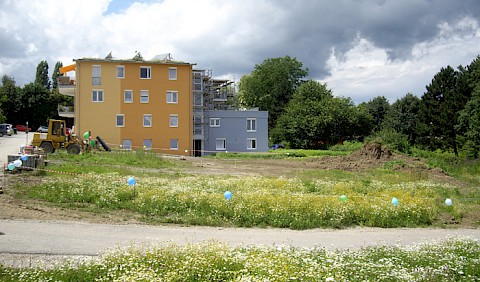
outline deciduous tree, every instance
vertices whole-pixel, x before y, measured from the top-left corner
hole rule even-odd
[[[274,135],[275,141],[287,141],[292,148],[317,149],[345,140],[350,140],[362,134],[367,130],[371,130],[371,117],[365,109],[361,107],[356,107],[349,98],[341,98],[333,97],[332,91],[328,89],[326,85],[315,81],[307,81],[300,86],[293,96],[287,107],[285,112],[280,118],[274,130]]]
[[[278,118],[283,112],[295,91],[301,83],[303,78],[308,75],[308,69],[303,69],[303,64],[296,59],[286,56],[287,57],[266,59],[262,64],[256,65],[252,73],[241,78],[239,87],[241,103],[245,107],[259,107],[260,110],[264,110],[269,112],[269,130],[274,127]]]
[[[386,115],[384,120],[382,124],[382,129],[387,130],[391,129],[395,131],[403,134],[408,136],[409,143],[413,145],[416,141],[418,128],[419,124],[419,115],[421,100],[416,96],[409,92],[407,95],[402,98],[396,100],[390,107],[390,109]]]
[[[373,118],[373,125],[374,123],[373,131],[377,131],[381,129],[381,126],[384,119],[390,108],[390,105],[387,99],[383,96],[379,96],[372,99],[365,104],[366,108]]]

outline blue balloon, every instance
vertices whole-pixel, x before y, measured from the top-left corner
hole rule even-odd
[[[447,206],[451,206],[452,204],[452,200],[449,198],[448,197],[445,201],[445,203]]]
[[[23,161],[26,161],[28,158],[28,156],[26,155],[22,155],[20,159]]]
[[[136,181],[134,177],[129,177],[127,181],[130,186],[132,186],[136,184]]]
[[[227,190],[224,194],[225,199],[229,200],[230,199],[231,199],[233,195],[232,192],[228,191]]]
[[[399,202],[397,198],[393,197],[392,200],[392,204],[396,206],[400,203]]]

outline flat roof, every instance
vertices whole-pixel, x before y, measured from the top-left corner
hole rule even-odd
[[[181,61],[165,60],[147,60],[125,59],[113,59],[91,58],[80,58],[78,59],[73,59],[73,61],[77,62],[105,62],[124,63],[128,63],[149,64],[161,64],[180,65],[197,65],[195,64],[189,63]]]

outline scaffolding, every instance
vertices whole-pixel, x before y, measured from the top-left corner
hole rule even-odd
[[[194,150],[201,151],[203,146],[203,142],[206,135],[204,131],[207,126],[205,126],[208,121],[204,121],[204,112],[208,110],[239,110],[238,101],[235,90],[235,81],[230,79],[223,79],[213,78],[211,70],[197,69],[193,69],[193,122]]]

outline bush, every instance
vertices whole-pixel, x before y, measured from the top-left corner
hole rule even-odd
[[[409,153],[411,148],[410,144],[408,140],[408,136],[404,134],[391,129],[385,129],[375,133],[375,134],[371,136],[366,138],[365,142],[367,143],[372,142],[376,142],[386,146],[390,149],[404,153]]]

